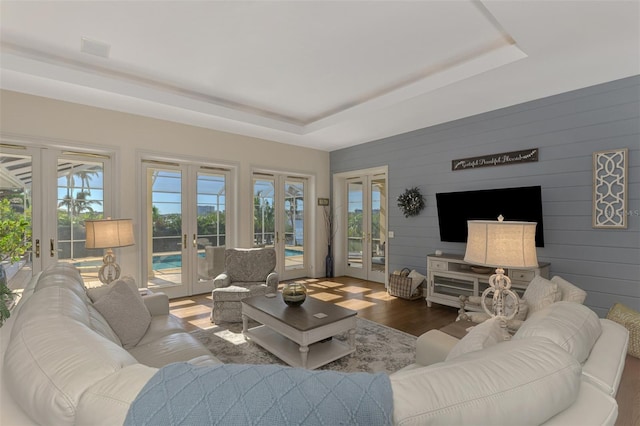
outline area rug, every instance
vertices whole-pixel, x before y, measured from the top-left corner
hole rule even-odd
[[[392,373],[414,362],[416,337],[406,333],[357,317],[356,340],[356,353],[324,365],[320,369],[348,372],[381,372]],[[219,359],[224,363],[265,364],[286,364],[255,343],[247,340],[242,333],[242,323],[228,323],[214,326],[205,330],[198,330],[190,333],[201,342]],[[334,337],[346,342],[347,337],[345,333]],[[250,327],[258,325],[257,323],[250,323]]]

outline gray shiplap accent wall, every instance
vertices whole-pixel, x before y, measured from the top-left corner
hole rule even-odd
[[[640,75],[513,106],[332,152],[331,157],[331,173],[336,173],[387,165],[389,172],[389,228],[396,236],[388,241],[389,270],[409,267],[422,273],[426,272],[426,255],[440,249],[446,252],[464,254],[464,243],[440,242],[435,194],[441,192],[538,185],[542,185],[545,247],[537,249],[539,260],[551,262],[551,275],[560,275],[588,292],[586,304],[603,317],[615,302],[621,302],[640,311],[640,102]],[[591,225],[592,193],[592,153],[598,150],[629,148],[628,167],[628,230],[593,229]],[[484,168],[451,172],[451,160],[536,147],[540,149],[538,162]],[[425,196],[427,207],[418,217],[405,219],[396,205],[397,196],[410,186],[418,186]]]

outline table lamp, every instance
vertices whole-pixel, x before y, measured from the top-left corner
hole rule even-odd
[[[464,260],[469,263],[479,265],[495,267],[495,274],[489,278],[489,287],[482,293],[481,304],[486,313],[494,317],[501,317],[507,320],[514,318],[518,311],[519,296],[510,289],[511,283],[503,268],[517,268],[538,267],[535,243],[536,222],[504,221],[501,215],[497,221],[490,221],[472,220],[468,221],[468,238]],[[509,314],[505,311],[506,298],[512,298],[513,308]],[[493,292],[492,310],[486,306],[486,298]]]
[[[112,250],[113,248],[130,246],[134,244],[133,228],[131,219],[113,219],[108,218],[103,220],[85,220],[86,232],[86,240],[85,247],[91,249],[107,249],[103,258],[104,265],[99,270],[99,279],[103,284],[108,284],[119,278],[121,270],[119,266],[116,262],[116,257]]]

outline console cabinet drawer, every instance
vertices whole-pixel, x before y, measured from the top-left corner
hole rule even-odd
[[[509,275],[512,280],[521,281],[528,283],[533,280],[536,275],[536,271],[530,270],[511,270],[509,274]]]
[[[430,269],[434,270],[443,271],[447,271],[448,269],[448,263],[444,261],[437,261],[431,260],[430,263]]]

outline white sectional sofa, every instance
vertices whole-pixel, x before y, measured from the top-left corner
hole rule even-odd
[[[592,311],[582,305],[559,302],[531,316],[511,341],[497,341],[493,321],[484,323],[460,341],[437,331],[428,332],[418,339],[416,364],[390,375],[393,397],[393,423],[402,425],[455,424],[491,424],[606,425],[615,423],[617,406],[614,398],[624,365],[628,336],[626,329],[610,321],[598,319]],[[168,313],[167,296],[155,294],[143,300],[152,318],[143,338],[125,346],[88,297],[78,272],[68,266],[57,266],[32,280],[8,322],[0,329],[3,359],[0,425],[113,425],[122,423],[133,400],[159,367],[175,361],[187,361],[201,366],[220,362],[176,323]],[[446,360],[451,352],[458,356]]]
[[[10,426],[38,424],[47,425],[87,425],[94,424],[115,425],[123,422],[130,403],[148,380],[161,366],[178,361],[186,361],[198,365],[218,364],[218,360],[196,339],[184,331],[179,321],[170,316],[167,295],[156,293],[142,298],[151,317],[149,325],[140,340],[126,349],[109,324],[93,305],[78,271],[68,264],[60,263],[33,278],[24,291],[20,302],[5,325],[1,329],[3,361],[0,401],[0,424]],[[124,324],[132,328],[136,324]]]
[[[403,392],[404,399],[397,401],[411,411],[403,424],[539,424],[563,426],[570,425],[614,425],[618,412],[615,397],[624,367],[629,339],[628,331],[620,325],[607,319],[599,319],[595,313],[585,306],[575,303],[559,301],[529,316],[510,341],[500,341],[502,331],[498,320],[489,320],[476,326],[461,340],[437,330],[431,330],[418,338],[416,346],[416,362],[391,376],[395,393],[397,383],[408,382],[416,386],[413,392]],[[549,349],[559,350],[574,361],[565,368],[577,368],[578,379],[572,392],[564,388],[569,382],[564,378],[556,385],[541,378],[547,374],[561,374],[537,363],[557,355]],[[537,349],[530,345],[536,341],[550,345],[548,349]],[[554,404],[566,397],[565,408],[560,409]],[[429,381],[431,388],[419,388],[418,384]],[[532,413],[532,400],[536,409]],[[403,411],[396,403],[396,410]],[[526,356],[528,360],[521,365]]]

